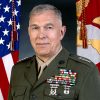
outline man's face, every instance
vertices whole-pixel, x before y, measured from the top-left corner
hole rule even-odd
[[[35,15],[31,15],[30,17],[29,24],[29,28],[28,28],[30,39],[32,46],[34,49],[37,55],[41,57],[43,56],[44,57],[50,57],[54,55],[59,49],[61,45],[61,41],[64,35],[65,31],[65,27],[63,26],[62,25],[60,21],[53,11],[46,11]]]

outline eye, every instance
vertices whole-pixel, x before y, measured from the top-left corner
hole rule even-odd
[[[35,26],[31,28],[33,29],[31,30],[36,30],[40,28],[36,26]]]
[[[53,29],[53,26],[47,26],[46,29],[48,30]]]
[[[54,27],[50,26],[49,25],[48,29],[52,29]]]
[[[33,25],[32,27],[31,25],[31,30],[38,30],[39,28],[39,26]]]

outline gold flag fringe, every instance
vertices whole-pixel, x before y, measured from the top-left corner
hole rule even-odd
[[[87,35],[86,22],[86,18],[85,5],[85,0],[82,0],[82,16],[81,14],[82,17],[80,31],[80,39],[82,40],[83,48],[87,48],[88,47],[87,42]]]
[[[12,26],[11,37],[10,50],[13,51],[14,51],[15,45],[14,46],[15,41],[19,40],[18,39],[18,36],[16,27],[15,14],[15,4],[14,0],[12,0]]]

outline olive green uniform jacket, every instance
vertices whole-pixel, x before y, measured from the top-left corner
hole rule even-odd
[[[68,51],[63,48],[62,50],[50,64],[45,69],[42,74],[40,78],[38,80],[37,65],[36,56],[31,57],[19,62],[15,65],[14,66],[12,70],[10,88],[9,96],[8,100],[100,100],[100,78],[99,73],[95,65],[89,60],[75,55],[71,55]],[[70,70],[76,73],[76,78],[75,85],[71,86],[69,90],[69,93],[65,94],[64,91],[64,86],[59,84],[59,87],[56,88],[56,95],[54,91],[51,92],[51,94],[50,95],[51,88],[52,80],[50,84],[49,82],[48,84],[47,79],[52,79],[51,77],[59,76],[59,71],[62,69],[66,70],[64,71]],[[56,84],[58,84],[57,82]]]

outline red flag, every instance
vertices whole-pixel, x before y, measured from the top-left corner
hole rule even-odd
[[[77,26],[78,24],[77,31],[77,54],[83,56],[92,60],[97,66],[100,71],[100,9],[99,11],[100,5],[100,0],[78,0],[76,1],[77,15]],[[84,49],[82,45],[83,40],[80,40],[80,33],[81,35],[80,31],[81,33],[80,29],[83,27],[80,25],[84,24],[84,26],[86,29],[85,33],[83,35],[85,34],[85,36],[87,40],[86,43],[87,41],[87,48]]]

